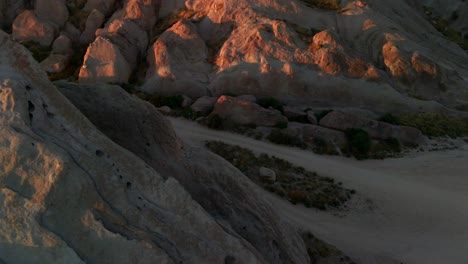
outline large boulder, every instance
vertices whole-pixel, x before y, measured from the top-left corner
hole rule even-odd
[[[185,187],[193,198],[225,228],[239,235],[259,251],[268,263],[303,263],[308,261],[302,243],[295,232],[287,225],[281,222],[256,191],[256,187],[247,178],[236,169],[216,156],[201,149],[194,149],[182,143],[177,137],[169,122],[150,104],[134,96],[130,95],[117,86],[103,85],[78,85],[59,82],[57,86],[97,127],[114,141],[135,154],[160,173],[164,177],[173,177]],[[273,179],[275,175],[269,174],[269,179]]]
[[[135,117],[143,110],[138,123],[144,130],[139,138],[130,125],[123,133],[132,132],[124,137],[117,130],[112,140],[99,130],[49,82],[48,78],[26,49],[9,40],[8,35],[0,32],[0,103],[2,112],[0,116],[0,187],[0,248],[2,263],[68,263],[99,262],[126,263],[308,263],[309,259],[302,241],[294,232],[288,231],[271,209],[256,193],[255,188],[239,171],[212,155],[190,149],[186,157],[193,156],[193,160],[188,161],[190,174],[182,171],[180,179],[191,189],[192,195],[169,173],[163,175],[155,169],[160,160],[176,169],[181,167],[178,160],[173,160],[181,150],[168,124],[164,130],[159,125],[165,123],[151,106],[126,95],[124,91],[112,92],[112,88],[98,94],[105,95],[95,107],[96,120],[114,120],[111,125],[137,120],[122,118],[129,115]],[[123,137],[122,145],[138,146],[134,154],[114,142]],[[118,94],[116,104],[105,96]],[[170,155],[160,155],[158,150],[169,150]],[[133,112],[132,106],[141,106],[140,110]],[[150,121],[144,119],[145,114],[148,118],[157,118]],[[208,192],[216,195],[204,198]],[[146,162],[138,155],[146,155]],[[200,204],[191,198],[198,197]],[[163,143],[159,138],[171,141]],[[209,214],[218,210],[219,214]]]
[[[119,47],[106,38],[98,37],[88,48],[87,52],[84,58],[84,63],[80,70],[79,77],[79,81],[82,83],[94,83],[98,82],[119,83],[124,83],[128,81],[132,72],[132,68],[131,67],[123,55]]]
[[[358,129],[362,129],[368,132],[370,137],[384,140],[390,138],[397,138],[402,144],[415,145],[420,144],[423,139],[421,131],[415,128],[403,126],[398,126],[370,119],[361,118],[356,116],[339,111],[333,111],[320,120],[320,125],[329,128],[343,131],[354,128]]]
[[[218,98],[216,97],[203,96],[196,100],[191,106],[192,111],[203,114],[204,115],[208,114],[213,110]]]
[[[147,60],[149,67],[146,78],[147,80],[142,89],[148,92],[161,94],[176,93],[182,93],[194,97],[199,97],[207,94],[207,85],[209,81],[209,76],[212,66],[207,62],[208,56],[208,50],[204,41],[198,33],[196,25],[183,19],[171,27],[158,38],[149,50]]]
[[[88,44],[93,42],[95,40],[96,36],[95,34],[97,30],[98,29],[102,26],[105,21],[105,15],[100,12],[99,10],[95,9],[89,14],[89,15],[86,21],[85,28],[83,32],[80,37],[80,43],[84,44]]]
[[[66,69],[70,60],[70,56],[69,55],[55,54],[51,54],[51,55],[40,63],[42,68],[48,73],[50,74],[59,73]]]
[[[67,0],[35,0],[35,12],[38,18],[43,21],[47,21],[59,27],[64,26],[68,19],[69,15],[68,9],[66,4]]]
[[[39,20],[34,11],[30,10],[26,10],[17,16],[13,23],[12,30],[13,30],[12,35],[14,40],[21,42],[25,42],[32,41],[38,43],[43,46],[50,46],[55,39],[56,31],[55,27],[49,23],[44,21]]]
[[[256,104],[251,102],[238,99],[234,97],[224,96],[220,96],[215,105],[213,113],[221,117],[242,125],[249,125],[253,124],[259,126],[263,126],[272,127],[282,123],[286,123],[288,122],[287,118],[283,116],[278,112],[266,109]]]

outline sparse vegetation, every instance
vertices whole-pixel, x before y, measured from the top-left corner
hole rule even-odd
[[[433,10],[429,7],[425,6],[424,8],[427,18],[431,23],[434,27],[436,29],[440,32],[448,39],[453,42],[457,44],[463,49],[468,51],[468,40],[467,36],[463,37],[461,33],[451,28],[448,20],[439,16],[433,16]],[[458,14],[454,11],[450,19],[455,20],[458,18]]]
[[[372,143],[371,139],[369,135],[366,130],[360,129],[353,129],[355,128],[346,130],[346,135],[348,139],[348,152],[356,158],[360,160],[369,158],[369,154],[371,149]]]
[[[453,138],[460,137],[468,135],[468,120],[460,118],[453,117],[438,113],[419,113],[417,114],[411,114],[403,115],[399,116],[399,122],[401,125],[414,127],[419,129],[424,134],[428,136],[435,137],[449,136]]]
[[[399,125],[400,123],[399,118],[396,116],[390,113],[388,113],[378,118],[378,122],[379,121],[387,123],[394,125]]]
[[[267,136],[267,140],[271,141],[270,142],[282,145],[293,146],[303,148],[307,147],[306,146],[301,140],[294,136],[288,134],[284,132],[280,129],[273,129],[269,135]]]
[[[267,109],[271,107],[281,112],[283,112],[283,104],[279,101],[276,99],[272,97],[268,97],[266,98],[262,98],[258,99],[256,103],[261,106]]]
[[[295,166],[287,161],[271,156],[264,154],[256,155],[251,151],[247,149],[215,141],[210,141],[205,144],[210,150],[227,160],[244,173],[253,181],[264,188],[274,193],[287,199],[293,204],[300,203],[308,207],[313,207],[321,210],[325,210],[331,208],[338,208],[344,205],[356,191],[343,188],[340,183],[336,183],[334,179],[320,176],[316,173],[305,170],[304,168]],[[259,177],[258,172],[260,167],[265,167],[274,170],[276,174],[276,182],[267,181],[263,180]]]
[[[184,100],[183,96],[179,95],[171,96],[167,96],[155,95],[149,98],[149,102],[156,106],[157,107],[167,106],[171,108],[172,109],[181,107],[182,104]]]

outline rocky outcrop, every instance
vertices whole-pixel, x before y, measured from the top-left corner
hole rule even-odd
[[[69,17],[69,13],[66,4],[66,0],[35,0],[35,12],[38,18],[42,20],[42,21],[46,21],[56,25],[56,26],[60,27],[64,26],[67,21]]]
[[[14,39],[20,42],[26,42],[31,41],[36,42],[43,46],[50,46],[55,39],[56,31],[55,27],[49,23],[44,21],[39,20],[34,11],[30,10],[26,10],[16,17],[15,21],[13,22],[12,31],[13,29],[12,35]]]
[[[251,125],[271,127],[287,123],[288,119],[276,111],[269,110],[249,101],[241,100],[233,97],[225,96],[221,96],[217,101],[214,108],[212,114],[220,116],[220,117],[241,125]]]
[[[401,143],[411,145],[418,145],[423,140],[421,131],[415,128],[402,126],[398,126],[374,120],[362,118],[339,111],[333,111],[320,120],[320,125],[329,128],[344,131],[348,129],[355,128],[362,129],[368,132],[372,138],[384,140],[390,138],[397,138]]]
[[[195,25],[189,21],[183,20],[177,23],[170,28],[159,37],[150,49],[147,60],[149,67],[147,74],[147,80],[142,89],[149,92],[170,95],[181,93],[194,97],[200,97],[207,94],[207,85],[209,81],[209,76],[212,66],[207,62],[208,56],[208,50],[204,41],[198,33]]]
[[[163,118],[152,105],[128,94],[120,87],[105,85],[80,86],[59,82],[57,86],[91,121],[116,143],[129,150],[139,157],[156,170],[164,177],[174,177],[188,190],[192,197],[204,207],[211,215],[215,215],[218,222],[222,222],[224,228],[231,229],[248,241],[272,263],[303,262],[305,257],[300,253],[302,246],[295,233],[291,233],[287,226],[284,230],[278,227],[283,224],[273,216],[271,210],[256,193],[255,189],[245,176],[223,162],[201,149],[193,149],[183,144],[176,136],[169,122]],[[277,241],[277,246],[264,241]]]
[[[84,116],[50,83],[43,71],[24,48],[8,40],[8,36],[0,31],[0,112],[0,215],[0,245],[1,259],[6,262],[77,263],[97,263],[105,260],[114,263],[224,263],[308,263],[308,258],[302,240],[293,232],[279,222],[269,206],[256,196],[255,188],[239,171],[210,154],[183,147],[166,121],[157,113],[155,108],[115,87],[94,87],[87,93],[78,93],[72,89],[68,91],[85,114],[87,109],[92,123]],[[133,121],[135,126],[121,125]],[[81,96],[87,97],[89,101],[77,99]],[[215,197],[206,197],[211,192]],[[86,88],[73,86],[78,90]],[[109,133],[111,140],[103,133]]]

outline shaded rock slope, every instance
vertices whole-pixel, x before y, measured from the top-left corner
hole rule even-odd
[[[51,84],[46,75],[24,48],[9,40],[8,35],[0,32],[0,204],[0,259],[7,263],[308,263],[309,259],[303,242],[298,234],[279,220],[268,205],[256,194],[256,189],[239,171],[213,155],[186,147],[176,137],[171,127],[152,106],[126,94],[117,86],[79,87],[57,84],[78,108],[74,106]],[[88,120],[78,109],[88,116]]]

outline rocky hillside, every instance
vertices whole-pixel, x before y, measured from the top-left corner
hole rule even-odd
[[[251,181],[232,165],[205,150],[192,148],[179,140],[170,124],[153,105],[123,90],[119,85],[133,92],[165,96],[182,95],[190,102],[210,101],[199,107],[209,112],[214,109],[219,114],[235,108],[239,122],[251,123],[244,113],[256,112],[255,118],[270,126],[287,123],[288,119],[279,113],[227,95],[250,95],[254,98],[273,97],[289,106],[301,106],[301,118],[317,119],[304,113],[314,108],[346,109],[375,116],[385,113],[435,112],[466,117],[468,108],[468,31],[466,18],[468,3],[464,1],[398,0],[341,1],[337,0],[19,0],[0,0],[0,174],[0,263],[310,263],[315,244],[323,245],[282,222]],[[331,131],[342,130],[347,121],[366,125],[376,138],[398,135],[400,140],[419,138],[421,132],[361,119],[352,119],[342,112],[334,111],[321,121],[320,133],[341,139],[344,133],[333,135]],[[307,137],[308,131],[317,127],[300,127],[296,128]]]
[[[465,109],[468,104],[467,78],[468,74],[468,54],[463,48],[468,49],[466,14],[468,5],[465,1],[399,0],[394,1],[284,0],[239,1],[219,0],[168,1],[162,0],[53,0],[19,1],[1,0],[0,5],[0,24],[13,38],[31,48],[38,56],[43,67],[53,79],[71,78],[83,83],[128,83],[142,91],[167,95],[184,94],[196,99],[205,95],[218,96],[224,94],[252,94],[258,96],[273,96],[292,104],[308,104],[365,108],[379,113],[424,111],[457,113],[450,109]]]

